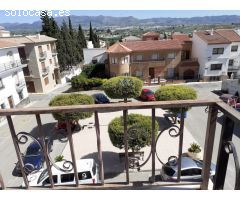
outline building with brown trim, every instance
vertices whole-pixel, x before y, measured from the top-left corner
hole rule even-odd
[[[108,62],[107,69],[108,73],[111,77],[115,76],[124,75],[129,75],[138,77],[144,80],[157,78],[174,79],[193,79],[197,78],[198,74],[198,63],[196,59],[191,59],[191,53],[192,43],[191,38],[183,34],[173,35],[173,39],[159,40],[159,34],[150,32],[143,35],[143,39],[139,41],[128,41],[126,42],[116,43],[108,48],[107,52],[108,54]]]

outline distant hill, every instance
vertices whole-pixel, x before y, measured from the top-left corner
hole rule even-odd
[[[234,15],[210,16],[201,17],[181,18],[159,18],[139,19],[131,16],[127,17],[122,17],[102,16],[104,15],[96,16],[80,16],[72,15],[71,18],[73,26],[76,27],[81,24],[83,28],[88,28],[91,20],[93,27],[101,28],[115,26],[119,27],[130,26],[148,26],[155,25],[164,26],[183,25],[181,24],[188,25],[195,25],[197,24],[202,25],[207,24],[205,25],[220,24],[240,24],[240,16]],[[35,32],[41,30],[41,21],[37,21],[32,23],[0,23],[0,26],[4,27],[8,30],[16,32],[21,31],[26,31]],[[67,20],[67,17],[57,17],[56,20],[59,25],[61,24],[63,20]]]

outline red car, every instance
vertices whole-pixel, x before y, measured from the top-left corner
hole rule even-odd
[[[149,89],[143,89],[141,93],[141,94],[140,98],[145,101],[155,101],[156,99],[155,100],[155,96],[154,92]]]

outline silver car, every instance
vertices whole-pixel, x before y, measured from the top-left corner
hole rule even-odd
[[[181,181],[201,181],[201,176],[202,172],[203,162],[198,160],[193,160],[192,158],[188,157],[182,157],[181,162]],[[178,170],[178,166],[176,160],[174,160],[167,162],[162,168],[161,172],[161,176],[163,181],[175,181],[177,180]],[[212,164],[211,166],[210,173],[210,178],[214,179],[213,178],[215,174],[215,165]]]

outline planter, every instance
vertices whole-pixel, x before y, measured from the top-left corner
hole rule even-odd
[[[202,155],[201,157],[201,151],[200,153],[188,152],[187,151],[187,155],[193,159],[197,160],[201,160],[202,158],[201,159]]]

